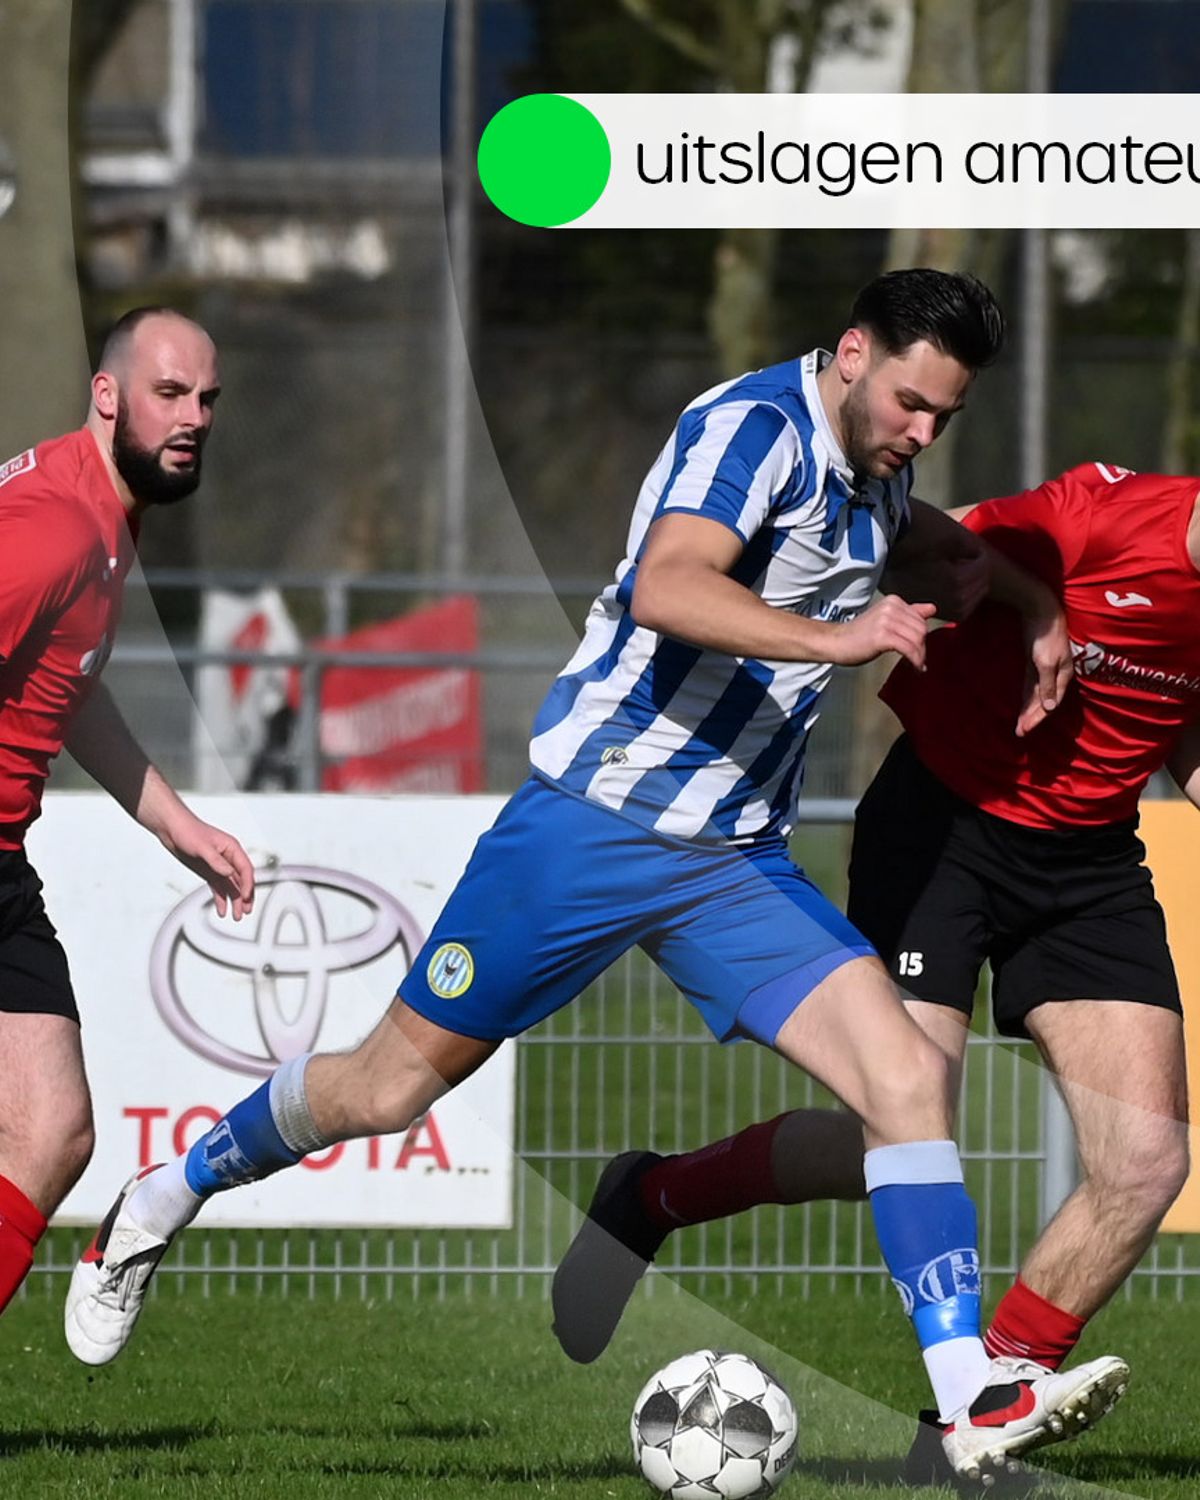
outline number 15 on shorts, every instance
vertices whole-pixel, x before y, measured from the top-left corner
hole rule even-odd
[[[898,954],[898,967],[900,976],[917,976],[923,973],[924,967],[924,953],[919,951],[905,951]]]

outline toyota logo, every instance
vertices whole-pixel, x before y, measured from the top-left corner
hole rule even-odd
[[[294,864],[256,872],[259,898],[251,918],[232,928],[217,918],[211,892],[203,886],[174,907],[157,934],[150,955],[150,988],[155,1005],[169,1029],[192,1051],[223,1067],[257,1076],[269,1076],[279,1063],[313,1049],[326,1012],[330,975],[366,965],[399,944],[404,970],[410,966],[424,938],[413,916],[380,886],[347,872]],[[187,949],[212,964],[248,977],[258,1031],[267,1055],[260,1056],[221,1040],[202,1027],[188,1008],[179,989],[179,959]],[[298,1004],[286,1005],[281,990],[281,980],[293,981],[289,994],[299,990]],[[351,929],[331,936],[334,917]]]

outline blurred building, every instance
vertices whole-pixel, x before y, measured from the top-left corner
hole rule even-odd
[[[121,21],[102,50],[81,112],[86,274],[93,324],[136,301],[161,298],[192,308],[219,337],[226,390],[200,502],[146,534],[146,562],[191,567],[430,574],[443,564],[450,469],[461,459],[467,572],[603,576],[621,552],[632,496],[682,405],[722,375],[706,325],[717,236],[634,232],[543,234],[503,220],[473,194],[475,280],[464,309],[477,328],[469,373],[472,416],[447,418],[461,308],[447,270],[447,209],[459,186],[446,168],[456,102],[453,20],[461,0],[107,0]],[[1049,466],[1055,470],[1093,456],[1145,469],[1161,465],[1165,369],[1180,341],[1182,236],[1131,231],[1057,235]],[[616,5],[578,7],[569,0],[474,0],[473,115],[477,129],[509,97],[538,89],[699,88],[705,83]],[[1061,90],[1182,90],[1200,32],[1200,0],[1072,0],[1054,79]],[[771,323],[780,358],[832,333],[855,288],[881,268],[889,248],[886,230],[846,234],[795,230],[780,237]],[[957,425],[953,484],[964,499],[1019,487],[1021,378],[1014,345]],[[902,87],[915,19],[911,0],[879,0],[881,24],[867,48],[822,57],[812,86],[830,92]],[[545,668],[484,685],[489,769],[501,786],[518,775],[528,717],[548,675]],[[541,600],[483,600],[480,640],[517,648],[570,642],[561,611],[550,621]],[[828,796],[851,792],[852,716],[840,686],[811,762],[809,791]],[[356,594],[352,617],[331,623],[319,593],[289,599],[302,635],[336,634],[397,612],[397,600]],[[989,276],[1015,309],[1020,236],[1000,237]],[[196,602],[160,594],[159,609],[184,638],[197,622]],[[788,87],[788,48],[772,55],[772,86]],[[577,626],[586,600],[580,589],[563,603]],[[143,673],[133,687],[160,696]]]
[[[100,316],[152,293],[193,306],[222,347],[229,417],[211,453],[214,503],[197,509],[193,533],[151,560],[216,565],[340,565],[359,571],[436,565],[441,447],[438,435],[450,299],[446,257],[444,139],[454,103],[452,12],[441,0],[141,0],[131,5],[97,67],[83,112],[88,231],[84,261]],[[480,0],[476,7],[479,96],[483,108],[528,47],[529,17],[517,0]]]
[[[93,332],[133,302],[165,300],[191,311],[213,332],[221,349],[224,390],[217,441],[207,450],[205,483],[198,501],[145,532],[143,558],[148,567],[309,573],[433,573],[443,565],[447,451],[485,447],[469,410],[447,420],[451,361],[463,335],[447,255],[447,200],[458,188],[447,172],[456,99],[455,5],[441,0],[132,0],[101,44],[81,112],[86,231],[81,246]],[[512,93],[510,74],[528,59],[532,18],[519,0],[472,0],[474,111],[492,111]],[[169,686],[170,667],[127,670],[123,697],[138,703],[158,753],[186,777],[190,704]],[[289,602],[307,639],[395,616],[422,602],[420,594],[342,594],[333,613],[321,588],[295,591]],[[505,778],[521,763],[530,705],[544,684],[540,671],[489,685],[496,703],[488,718]],[[160,589],[155,603],[176,646],[191,644],[200,611],[196,591]],[[125,642],[147,644],[157,626],[149,600],[132,598]],[[483,512],[500,477],[482,461],[461,479]],[[523,611],[483,601],[487,638],[505,639]],[[484,570],[531,572],[528,559],[490,551]]]

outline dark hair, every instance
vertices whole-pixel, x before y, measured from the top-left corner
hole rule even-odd
[[[126,312],[109,329],[104,339],[96,369],[101,370],[110,369],[121,361],[127,352],[133,336],[140,324],[151,317],[166,316],[192,321],[176,309],[163,305],[146,305],[136,307]]]
[[[973,372],[992,363],[1002,347],[1004,335],[1004,317],[990,290],[976,278],[962,273],[947,273],[926,267],[891,271],[870,282],[857,295],[850,316],[850,326],[865,328],[890,356],[902,354],[913,344],[923,339]]]

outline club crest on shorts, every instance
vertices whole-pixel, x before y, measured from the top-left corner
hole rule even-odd
[[[440,945],[430,959],[427,969],[427,981],[431,990],[441,998],[454,999],[464,994],[473,982],[474,974],[474,961],[468,949],[460,943],[451,942]]]

